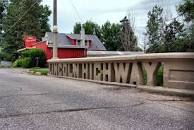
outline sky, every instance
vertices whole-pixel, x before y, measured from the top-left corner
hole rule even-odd
[[[119,23],[121,19],[123,19],[126,15],[131,14],[131,19],[133,19],[134,27],[137,36],[138,36],[139,41],[140,45],[143,41],[143,34],[145,31],[146,23],[148,19],[147,16],[148,11],[152,9],[153,6],[157,4],[163,7],[165,16],[169,19],[176,17],[176,5],[178,5],[179,4],[181,0],[58,0],[58,20],[59,32],[64,33],[72,33],[73,31],[73,27],[77,21],[83,23],[89,20],[93,21],[100,25],[104,24],[106,21],[110,21],[112,23]],[[43,4],[49,6],[52,11],[52,4],[53,0],[43,0]],[[51,14],[49,23],[52,25],[52,16]]]

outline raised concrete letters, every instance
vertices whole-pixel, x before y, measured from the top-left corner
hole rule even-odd
[[[129,72],[130,64],[128,63],[114,63],[115,78],[115,81],[121,83],[119,82],[123,83],[127,83],[129,80],[129,74],[130,76]]]
[[[147,85],[150,86],[155,86],[156,84],[156,76],[159,68],[161,64],[157,62],[147,62],[143,63],[143,65],[147,74]]]
[[[141,84],[141,86],[144,82],[143,76],[143,72],[141,63],[134,62],[132,66],[131,78],[130,79],[130,84],[138,85]]]

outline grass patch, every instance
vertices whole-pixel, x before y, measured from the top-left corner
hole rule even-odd
[[[48,75],[48,68],[33,68],[29,70],[34,74],[38,73],[42,75]]]

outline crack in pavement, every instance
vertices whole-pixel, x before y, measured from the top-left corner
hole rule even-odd
[[[21,113],[7,114],[8,115],[4,114],[0,114],[0,119],[5,118],[17,117],[21,117],[35,115],[42,115],[54,113],[66,113],[77,112],[81,112],[95,110],[111,109],[122,108],[136,107],[142,105],[146,103],[144,102],[140,102],[142,103],[135,104],[131,106],[114,107],[102,107],[86,108],[77,108],[71,109],[59,110],[47,111],[43,112],[31,113]]]
[[[19,105],[17,107],[17,105],[14,107],[19,108],[23,108],[23,109],[32,107],[45,106],[58,105],[64,105],[64,103],[62,102],[55,102],[57,103],[44,104],[31,105],[25,106],[21,105],[23,106]],[[7,109],[5,108],[9,107],[9,105],[2,107],[0,107],[0,110],[2,108],[3,109]]]
[[[157,100],[149,99],[147,100],[152,101],[165,102],[172,102],[181,101],[179,102],[183,101],[181,102],[190,101],[192,100],[185,100],[179,99],[181,100],[177,99],[173,99],[169,100],[163,99],[162,100],[158,99],[159,100],[155,99]]]
[[[4,98],[15,97],[23,96],[27,97],[32,96],[37,96],[48,95],[50,93],[41,93],[37,94],[24,94],[10,95],[4,96],[0,96],[0,100]]]
[[[175,106],[171,104],[167,104],[167,103],[172,102],[182,102],[180,103],[185,104],[184,101],[191,101],[189,100],[176,99],[166,100],[168,99],[163,99],[159,100],[161,99],[155,99],[157,100],[147,98],[146,100],[151,102],[156,103],[157,101],[158,104],[170,107],[175,108],[179,110],[186,111],[184,112],[189,112],[193,114],[194,112],[193,110],[188,110],[184,108]],[[150,96],[153,98],[154,98],[154,96]]]

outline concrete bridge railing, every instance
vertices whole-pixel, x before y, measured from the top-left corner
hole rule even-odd
[[[107,82],[123,84],[134,85],[157,86],[157,74],[161,66],[163,69],[162,73],[163,73],[163,87],[182,89],[187,89],[194,90],[194,53],[159,53],[157,54],[151,54],[129,55],[124,56],[102,57],[79,58],[73,59],[53,59],[48,61],[49,67],[49,74],[54,76],[61,77],[68,77],[81,79],[86,80],[102,82]]]

